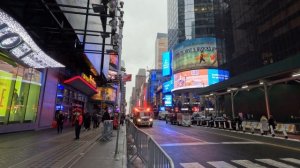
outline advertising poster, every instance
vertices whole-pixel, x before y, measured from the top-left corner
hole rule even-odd
[[[174,72],[181,70],[202,68],[217,67],[218,65],[217,59],[216,38],[213,38],[210,37],[206,38],[199,38],[185,41],[175,46],[173,52],[173,68]]]
[[[171,92],[171,90],[172,90],[174,86],[173,85],[173,81],[171,80],[169,81],[168,81],[164,83],[163,84],[163,93]]]
[[[229,77],[229,72],[225,70],[211,69],[197,69],[199,70],[195,70],[185,71],[174,74],[174,88],[175,90],[179,89],[196,88],[201,88],[206,87],[210,85],[218,83],[228,79]]]
[[[169,107],[172,106],[172,95],[165,95],[164,98],[164,102],[165,106]]]
[[[92,97],[93,100],[108,101],[115,101],[116,99],[116,90],[114,88],[106,87],[97,87],[97,89],[98,93],[93,96]]]
[[[169,52],[164,52],[162,55],[162,75],[165,76],[170,75],[171,73],[171,53]]]
[[[110,54],[110,59],[109,66],[110,68],[108,69],[113,70],[117,70],[118,68],[118,55],[114,54]]]

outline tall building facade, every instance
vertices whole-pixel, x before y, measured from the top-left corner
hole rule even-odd
[[[157,33],[157,35],[155,43],[155,69],[162,69],[162,53],[166,51],[167,51],[168,47],[168,38],[167,34],[163,33]]]
[[[143,84],[146,82],[146,69],[140,69],[139,68],[138,73],[135,77],[135,97],[136,95],[135,99],[136,97],[135,102],[136,100],[135,104],[139,106],[140,104],[141,106],[139,99],[140,101],[140,97],[142,90],[142,88],[141,90]]]

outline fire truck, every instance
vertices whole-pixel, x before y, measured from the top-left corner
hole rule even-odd
[[[139,107],[135,107],[133,110],[132,115],[133,113],[133,123],[138,126],[147,126],[152,127],[153,125],[153,111],[148,107],[149,108]]]

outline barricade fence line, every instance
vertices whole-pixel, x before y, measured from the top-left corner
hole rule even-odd
[[[131,121],[127,120],[127,125],[126,123],[127,131],[127,139],[129,139],[131,143],[127,144],[129,149],[135,148],[136,152],[132,152],[130,157],[130,154],[127,154],[128,162],[128,167],[130,167],[132,162],[138,157],[139,157],[145,166],[147,168],[174,168],[174,164],[173,161],[168,155],[151,136],[142,131],[135,126]]]

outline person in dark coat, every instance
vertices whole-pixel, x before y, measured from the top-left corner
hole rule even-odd
[[[90,130],[91,118],[91,117],[90,113],[86,112],[88,113],[85,113],[84,118],[84,124],[85,130]]]
[[[271,114],[268,121],[269,127],[271,127],[272,125],[274,131],[276,128],[276,122],[273,116]]]
[[[99,126],[99,122],[98,117],[96,112],[94,112],[92,117],[93,123],[93,128],[97,128]]]
[[[106,108],[104,113],[102,117],[102,122],[104,122],[106,120],[111,120],[108,110],[108,108]]]
[[[63,111],[58,111],[56,116],[57,126],[57,133],[59,133],[57,134],[62,133],[64,121],[64,116],[62,112]]]

